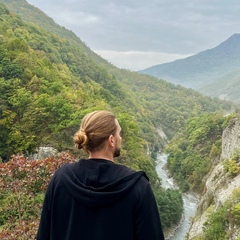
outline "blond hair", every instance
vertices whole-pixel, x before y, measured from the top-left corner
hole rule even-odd
[[[86,115],[83,119],[79,130],[75,133],[74,137],[74,141],[75,145],[78,149],[83,149],[87,151],[88,152],[93,152],[100,149],[103,145],[105,141],[110,135],[114,135],[117,129],[116,121],[116,117],[110,112],[106,111],[95,111]]]

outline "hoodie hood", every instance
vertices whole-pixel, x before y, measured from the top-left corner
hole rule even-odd
[[[148,179],[146,175],[143,171],[136,172],[129,169],[123,166],[104,159],[83,159],[79,161],[80,162],[65,165],[62,177],[64,184],[73,198],[85,205],[92,207],[99,207],[109,205],[117,201],[126,195],[139,180],[143,176]]]

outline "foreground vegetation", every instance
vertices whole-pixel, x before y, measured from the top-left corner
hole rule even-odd
[[[41,209],[44,197],[44,193],[49,182],[56,169],[65,163],[75,161],[74,157],[66,153],[54,159],[50,158],[42,160],[29,161],[25,158],[21,156],[14,156],[9,162],[0,164],[0,187],[1,191],[0,200],[0,230],[1,228],[0,237],[2,239],[33,239],[35,238],[39,222],[39,218],[41,213]]]

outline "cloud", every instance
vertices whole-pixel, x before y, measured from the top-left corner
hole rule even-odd
[[[227,2],[224,0],[194,0],[190,1],[184,0],[180,1],[174,0],[123,0],[119,1],[107,0],[96,1],[82,0],[28,0],[29,3],[33,4],[41,9],[58,23],[75,32],[89,47],[95,51],[110,52],[105,56],[111,56],[111,52],[118,52],[118,57],[129,56],[120,52],[145,52],[168,53],[170,57],[171,55],[185,55],[194,54],[216,46],[231,36],[232,34],[240,32],[240,2],[237,0],[231,0]]]
[[[91,27],[91,25],[96,26],[97,24],[98,26],[101,21],[101,19],[97,16],[85,13],[80,11],[74,12],[70,11],[67,9],[64,11],[59,11],[59,14],[54,18],[56,22],[61,22],[65,24],[65,25],[69,25],[73,27],[75,27],[73,26],[79,27],[83,26],[84,28],[86,26]],[[79,21],[76,21],[76,19],[79,19]]]
[[[149,67],[162,63],[174,61],[174,60],[188,57],[190,55],[171,54],[159,52],[147,52],[129,51],[125,52],[115,51],[107,51],[102,50],[98,51],[94,51],[98,54],[109,61],[111,63],[119,68],[129,69],[135,71],[142,70]]]

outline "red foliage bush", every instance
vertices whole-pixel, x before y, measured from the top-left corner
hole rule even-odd
[[[70,163],[75,161],[75,157],[68,153],[62,153],[57,157],[53,157],[40,160],[29,160],[19,155],[13,156],[8,162],[0,164],[0,189],[1,193],[0,198],[0,203],[1,207],[0,214],[0,230],[1,228],[0,239],[21,239],[25,240],[34,239],[38,227],[41,210],[43,197],[38,196],[43,196],[50,181],[54,173],[58,168],[66,163]]]

